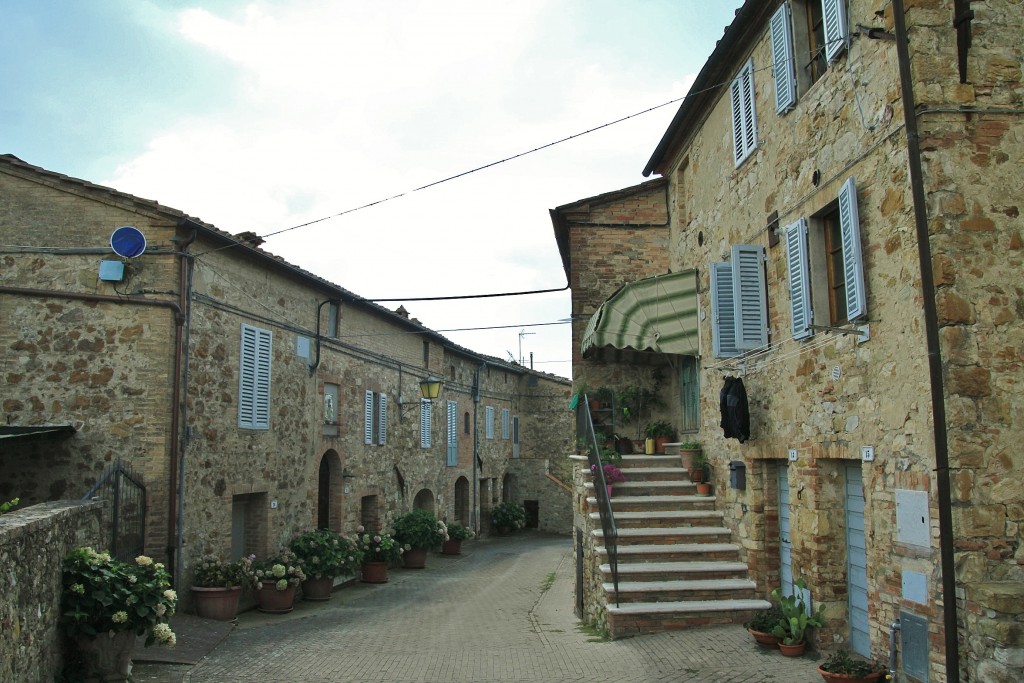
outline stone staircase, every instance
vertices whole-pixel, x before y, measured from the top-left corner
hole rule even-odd
[[[618,533],[619,600],[617,605],[595,497],[588,496],[589,509],[607,600],[607,625],[613,638],[714,624],[741,623],[750,619],[755,612],[769,607],[771,603],[755,598],[755,583],[748,578],[748,568],[739,558],[739,545],[732,541],[731,533],[723,523],[723,514],[715,510],[714,496],[698,496],[677,454],[665,455],[624,455],[621,467],[627,481],[615,485],[611,503]]]

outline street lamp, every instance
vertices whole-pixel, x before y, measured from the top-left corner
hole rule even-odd
[[[422,398],[432,400],[438,398],[440,389],[442,384],[442,380],[430,374],[428,377],[420,381],[419,385]]]

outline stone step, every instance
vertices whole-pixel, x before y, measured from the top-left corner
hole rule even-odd
[[[713,579],[650,581],[622,581],[621,575],[618,587],[620,604],[637,602],[708,601],[754,599],[756,586],[754,582],[746,579]],[[614,583],[608,582],[603,584],[610,602],[614,600]]]
[[[721,526],[724,516],[722,512],[713,509],[697,510],[660,510],[620,511],[613,498],[613,515],[616,526],[619,530],[636,528],[663,528],[685,526]],[[600,523],[600,512],[590,512],[590,517],[596,525]]]
[[[620,581],[624,580],[635,581],[654,581],[743,578],[747,576],[748,568],[745,563],[737,561],[683,561],[620,562],[617,568]],[[611,581],[611,565],[606,563],[599,566],[605,581]]]
[[[696,485],[688,480],[679,479],[645,482],[630,481],[613,485],[612,499],[623,498],[656,498],[662,496],[696,496]],[[583,485],[587,493],[593,492],[593,482],[588,482]]]
[[[682,511],[713,511],[715,507],[714,498],[709,496],[689,495],[684,494],[657,496],[653,495],[645,496],[630,496],[613,494],[610,500],[613,513],[617,515],[621,512],[647,512],[652,519],[659,515]],[[597,498],[592,496],[587,499],[592,511],[597,511]]]
[[[624,546],[635,544],[641,545],[656,544],[696,543],[709,543],[724,542],[732,537],[728,528],[715,526],[701,526],[677,527],[650,527],[617,529],[617,543],[620,553]],[[595,529],[592,533],[597,541],[602,541],[604,536],[603,530]]]
[[[714,543],[680,543],[638,544],[619,545],[617,549],[617,557],[620,566],[630,562],[660,563],[683,562],[697,560],[709,561],[714,560],[737,561],[740,549],[739,544],[724,542]],[[600,558],[607,560],[607,549],[603,546],[597,546],[595,550]]]
[[[607,619],[609,632],[612,638],[622,638],[641,634],[684,629],[715,624],[740,624],[751,619],[758,612],[771,606],[767,601],[754,599],[722,600],[691,600],[663,602],[642,602],[628,603],[620,602],[617,606],[611,598],[607,608]]]
[[[627,455],[623,455],[618,465],[620,468],[673,467],[681,467],[681,458],[677,455],[672,455],[656,454],[652,455],[638,454],[631,454]]]
[[[689,480],[688,472],[680,466],[675,467],[623,467],[619,469],[626,478],[626,483],[635,482],[651,482],[669,480]]]

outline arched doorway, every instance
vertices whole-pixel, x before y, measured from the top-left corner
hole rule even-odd
[[[506,473],[503,478],[502,483],[502,502],[507,502],[517,500],[518,496],[518,487],[516,479],[516,475],[510,473]]]
[[[342,484],[340,456],[331,448],[321,457],[318,476],[317,515],[316,528],[340,530],[341,526],[342,496]]]
[[[469,483],[468,479],[463,476],[457,479],[455,483],[454,496],[454,509],[455,519],[464,526],[471,527],[470,518]]]
[[[413,508],[418,509],[426,510],[433,513],[435,510],[435,499],[433,493],[428,489],[421,489],[416,495],[414,499]]]

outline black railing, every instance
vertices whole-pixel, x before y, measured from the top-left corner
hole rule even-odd
[[[141,477],[128,466],[117,460],[97,483],[82,497],[83,501],[98,500],[104,504],[104,520],[109,522],[109,545],[107,549],[111,555],[125,562],[129,562],[139,555],[144,554],[145,528],[146,490]]]
[[[587,397],[583,394],[577,404],[577,439],[585,445],[593,477],[594,493],[596,500],[603,533],[606,552],[608,558],[614,591],[615,605],[619,606],[619,580],[617,562],[617,532],[600,453],[600,446],[597,442]]]

